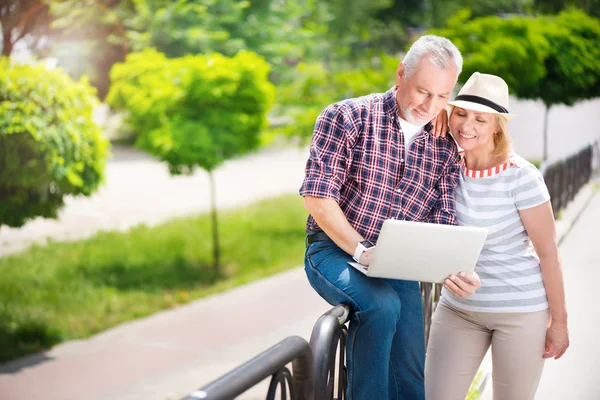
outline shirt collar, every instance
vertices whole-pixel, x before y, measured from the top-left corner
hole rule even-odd
[[[385,112],[389,114],[390,117],[395,118],[398,116],[398,107],[396,99],[396,94],[398,89],[396,84],[387,91],[384,95],[383,106]],[[431,121],[424,126],[424,130],[428,133],[432,133],[433,125]]]

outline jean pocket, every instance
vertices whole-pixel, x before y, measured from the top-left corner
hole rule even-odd
[[[322,261],[326,259],[330,255],[340,249],[333,241],[327,240],[329,241],[321,241],[310,244],[307,249],[305,256],[308,263],[312,268],[318,268]]]

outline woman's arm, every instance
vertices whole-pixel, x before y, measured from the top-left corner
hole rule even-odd
[[[561,357],[569,346],[569,341],[567,325],[567,315],[563,277],[561,262],[556,239],[556,233],[553,213],[550,200],[540,205],[519,211],[521,219],[529,237],[540,259],[541,272],[548,299],[551,322],[546,334],[546,347],[543,357],[548,358],[553,357],[557,359]]]

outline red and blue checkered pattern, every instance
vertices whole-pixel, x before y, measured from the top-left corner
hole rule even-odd
[[[300,189],[300,195],[335,199],[353,227],[366,239],[376,242],[384,220],[389,218],[457,225],[454,191],[458,181],[460,168],[457,147],[451,136],[437,138],[431,133],[432,124],[426,125],[424,131],[416,137],[405,158],[404,139],[397,116],[396,86],[386,92],[342,101],[328,106],[317,119],[313,135],[303,183]],[[320,229],[313,217],[309,216],[306,227],[307,233]]]

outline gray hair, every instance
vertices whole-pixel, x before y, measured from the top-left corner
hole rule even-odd
[[[415,71],[421,59],[424,55],[429,55],[431,63],[443,69],[448,68],[451,59],[457,68],[457,79],[461,72],[463,64],[463,59],[461,53],[453,43],[446,38],[434,35],[425,35],[415,41],[405,56],[403,60],[406,76],[412,75]]]

